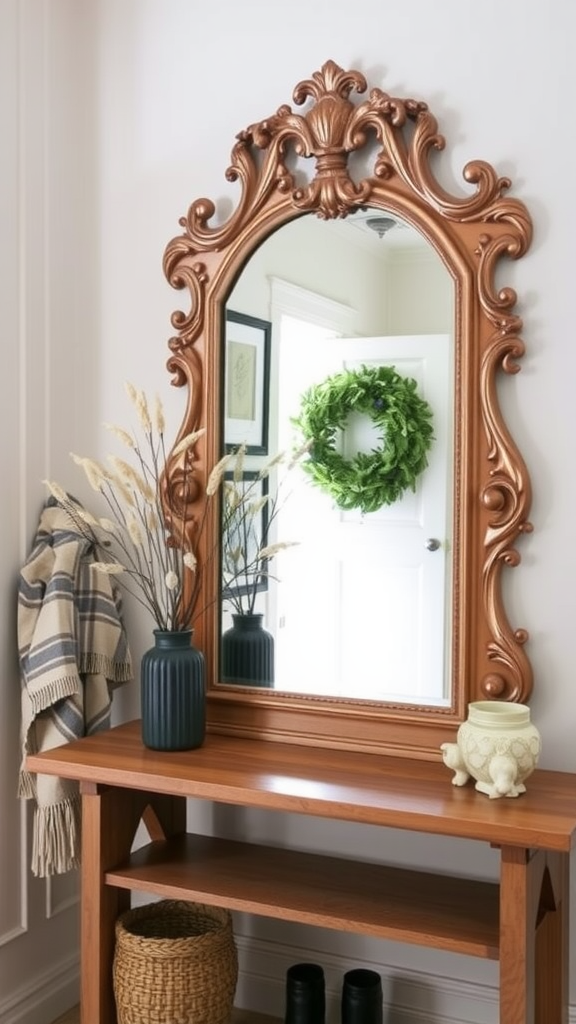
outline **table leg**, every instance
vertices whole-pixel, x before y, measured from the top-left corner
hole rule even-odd
[[[568,953],[567,908],[568,877],[567,856],[513,847],[501,847],[500,907],[500,1024],[568,1024]]]
[[[116,1014],[112,983],[112,965],[114,949],[114,933],[116,917],[129,906],[130,892],[104,885],[104,874],[107,869],[117,866],[127,859],[142,815],[148,806],[153,808],[154,838],[174,833],[185,830],[185,802],[183,798],[152,795],[133,790],[113,789],[85,783],[82,787],[81,937],[81,1024],[116,1024]]]
[[[547,868],[543,881],[537,925],[536,950],[536,1024],[568,1024],[569,1002],[569,854],[547,853]]]

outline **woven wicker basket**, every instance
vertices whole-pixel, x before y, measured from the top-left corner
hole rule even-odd
[[[237,951],[233,935],[231,914],[227,910],[184,901],[164,900],[127,911],[118,918],[116,925],[116,943],[113,966],[113,978],[118,1024],[228,1024],[232,1010],[238,971]]]

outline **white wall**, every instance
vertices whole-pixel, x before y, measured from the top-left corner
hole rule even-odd
[[[2,712],[0,719],[0,809],[2,825],[0,848],[0,1020],[6,1023],[43,1024],[75,998],[78,987],[78,900],[74,874],[45,884],[31,878],[28,867],[30,856],[29,810],[16,800],[20,693],[16,645],[16,574],[30,547],[43,495],[42,478],[68,470],[68,448],[83,445],[97,408],[89,382],[96,349],[90,282],[96,211],[93,204],[93,120],[88,83],[95,77],[89,49],[85,46],[82,14],[73,1],[51,5],[42,2],[3,0],[0,6],[0,308],[2,312],[1,397],[3,508],[2,513],[0,649]]]
[[[71,999],[77,950],[73,879],[61,879],[47,886],[29,876],[26,825],[14,796],[17,765],[18,695],[14,598],[16,573],[31,543],[47,475],[82,491],[67,453],[72,449],[95,455],[105,444],[99,424],[126,420],[125,379],[167,398],[174,427],[182,411],[183,397],[170,390],[165,366],[170,313],[185,299],[170,290],[161,273],[162,253],[192,199],[209,195],[227,215],[237,193],[223,178],[236,132],[290,100],[293,87],[330,57],[393,94],[427,100],[449,142],[441,171],[450,189],[460,188],[462,166],[470,159],[485,158],[514,181],[513,193],[528,203],[536,233],[529,256],[507,268],[502,282],[518,288],[527,352],[520,375],[503,382],[501,390],[509,424],[528,460],[534,486],[534,535],[522,543],[523,564],[506,579],[512,622],[528,629],[536,682],[532,716],[542,733],[544,766],[575,771],[571,576],[576,488],[573,466],[575,347],[572,342],[574,206],[569,195],[572,136],[568,98],[573,95],[576,8],[564,0],[487,0],[480,6],[468,0],[359,0],[295,0],[287,7],[260,0],[202,3],[186,0],[2,0],[0,15],[2,170],[0,254],[3,323],[1,412],[4,491],[0,647],[4,712],[0,720],[0,797],[4,837],[0,850],[0,1019],[7,1024],[44,1024]],[[386,998],[398,1007],[386,1024],[454,1019],[481,1024],[496,1018],[494,965],[388,943],[254,919],[237,919],[243,974],[238,996],[247,1005],[281,1014],[283,973],[292,961],[313,956],[326,966],[334,1014],[342,970],[358,963],[378,966],[386,978]],[[218,829],[351,854],[360,848],[372,857],[492,875],[497,861],[491,850],[435,841],[298,818],[216,810],[212,821]],[[150,625],[128,610],[136,656],[146,647]],[[132,715],[138,707],[135,687],[117,699],[116,715]]]

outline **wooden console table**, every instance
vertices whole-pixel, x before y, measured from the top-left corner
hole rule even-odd
[[[500,1024],[568,1024],[568,925],[569,855],[576,836],[576,775],[538,770],[528,780],[528,792],[517,799],[490,800],[468,785],[462,789],[451,786],[451,772],[441,764],[210,735],[201,750],[184,753],[157,753],[143,748],[137,721],[27,759],[29,770],[80,781],[84,832],[82,836],[81,1024],[115,1024],[115,1011],[111,977],[115,918],[129,903],[131,889],[161,897],[195,900],[247,912],[500,960]],[[498,883],[395,868],[369,863],[369,850],[361,846],[362,866],[355,861],[185,833],[187,797],[246,807],[256,807],[485,842],[499,848],[501,868]],[[143,817],[151,842],[131,854],[136,828]]]

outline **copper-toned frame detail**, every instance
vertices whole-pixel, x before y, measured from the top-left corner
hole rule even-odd
[[[442,258],[455,283],[455,522],[452,651],[452,702],[449,708],[405,707],[350,700],[332,700],[219,685],[215,676],[218,659],[217,567],[211,559],[203,580],[205,612],[197,626],[197,639],[207,655],[209,727],[219,732],[428,758],[438,757],[438,747],[462,722],[468,701],[481,698],[527,701],[532,689],[531,667],[525,651],[526,631],[510,627],[502,599],[502,570],[521,561],[514,544],[521,533],[529,531],[530,482],[525,465],[503,421],[496,392],[497,373],[516,373],[524,350],[514,289],[495,285],[495,272],[502,257],[521,258],[531,242],[531,218],[522,203],[505,195],[511,184],[483,160],[466,164],[462,177],[474,190],[464,197],[449,194],[437,181],[430,167],[431,157],[446,144],[424,102],[395,98],[374,87],[362,102],[352,102],[351,93],[366,94],[367,82],[359,71],[346,72],[330,61],[294,90],[293,102],[308,109],[296,114],[289,105],[238,134],[226,179],[240,184],[240,199],[231,216],[222,224],[209,226],[216,207],[208,198],[195,201],[180,222],[184,232],[167,244],[163,267],[170,285],[190,292],[190,310],[174,312],[168,367],[176,386],[188,388],[187,408],[177,440],[200,425],[208,428],[186,465],[175,459],[167,478],[167,503],[176,533],[194,534],[208,472],[221,453],[221,340],[226,300],[245,262],[271,232],[302,213],[328,220],[343,217],[362,206],[380,207],[407,220],[427,238]],[[349,158],[376,141],[372,173],[356,182],[352,175]],[[193,470],[200,485],[193,501],[182,505],[182,478]],[[216,507],[199,554],[204,561],[218,535]]]

